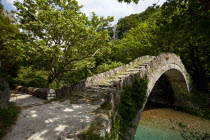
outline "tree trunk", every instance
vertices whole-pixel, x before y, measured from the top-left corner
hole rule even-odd
[[[10,88],[8,83],[2,78],[0,78],[0,108],[2,109],[7,108],[7,105],[9,101],[10,97]]]
[[[52,84],[56,77],[51,75],[48,76],[47,84],[47,88],[51,87],[50,86],[50,84]]]

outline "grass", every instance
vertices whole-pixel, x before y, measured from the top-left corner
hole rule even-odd
[[[16,121],[19,113],[20,113],[20,108],[18,107],[13,103],[9,103],[7,108],[5,109],[0,109],[0,139],[4,138],[2,137],[6,135],[8,131]]]

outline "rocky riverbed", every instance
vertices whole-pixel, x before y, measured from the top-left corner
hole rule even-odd
[[[208,120],[203,119],[199,117],[188,114],[181,111],[173,110],[175,109],[163,108],[160,108],[156,109],[151,109],[144,111],[138,128],[135,140],[186,140],[197,140],[201,139],[210,140],[210,121]]]

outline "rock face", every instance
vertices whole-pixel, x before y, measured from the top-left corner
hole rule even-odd
[[[0,78],[0,108],[6,108],[8,102],[10,98],[10,88],[8,83],[2,78]]]
[[[13,24],[17,24],[17,19],[15,17],[13,13],[9,12],[5,9],[2,10],[2,15],[9,18],[11,20]]]
[[[117,25],[118,24],[114,25],[113,30],[113,37],[111,38],[115,39],[118,39],[118,35],[116,31],[117,31]]]

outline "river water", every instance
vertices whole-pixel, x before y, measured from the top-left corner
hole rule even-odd
[[[149,109],[143,112],[141,120],[138,128],[137,129],[135,140],[197,140],[202,139],[207,136],[210,136],[210,121],[183,112],[168,108],[158,108],[154,109]],[[204,140],[210,140],[210,138],[208,138]]]

